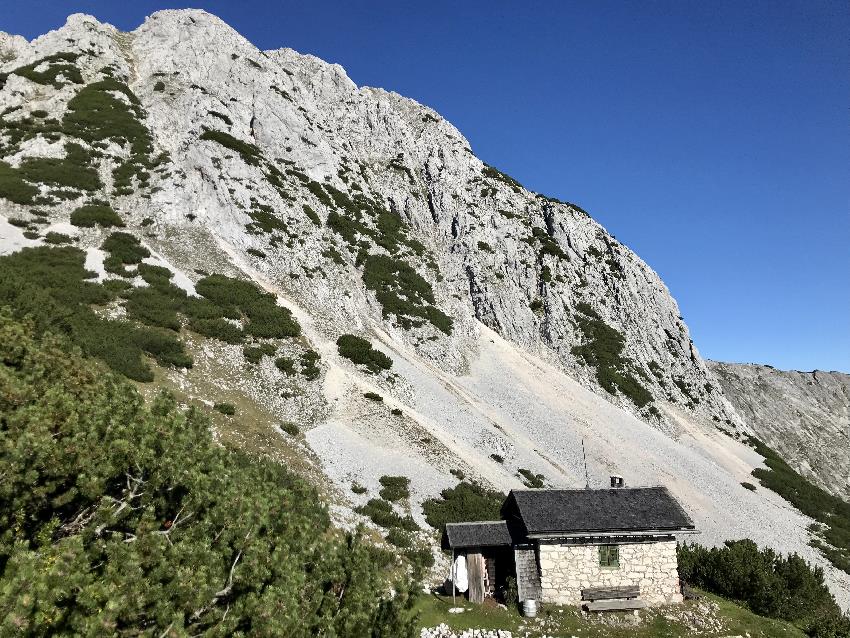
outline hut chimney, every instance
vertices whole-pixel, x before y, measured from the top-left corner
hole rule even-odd
[[[623,488],[625,484],[624,483],[624,477],[617,475],[610,475],[610,484],[612,489]]]

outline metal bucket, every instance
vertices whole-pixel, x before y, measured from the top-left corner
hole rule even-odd
[[[522,604],[523,614],[525,617],[532,618],[536,617],[538,609],[537,606],[537,601],[533,599],[525,599]]]

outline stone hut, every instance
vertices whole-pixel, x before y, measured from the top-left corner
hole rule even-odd
[[[502,507],[502,521],[447,524],[446,541],[453,551],[467,554],[470,600],[478,601],[497,590],[508,574],[516,576],[518,598],[565,605],[583,605],[592,610],[635,609],[648,606],[682,602],[676,554],[676,535],[695,532],[694,524],[681,506],[665,487],[613,488],[609,489],[540,489],[512,490]],[[622,485],[622,479],[612,476],[612,486]]]

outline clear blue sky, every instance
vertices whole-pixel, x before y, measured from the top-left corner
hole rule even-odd
[[[679,303],[702,355],[720,360],[770,363],[781,368],[850,370],[850,4],[843,0],[653,1],[583,2],[431,1],[427,2],[197,1],[193,5],[217,14],[261,48],[291,47],[343,65],[355,82],[394,90],[437,109],[466,135],[478,155],[534,190],[579,203],[661,274]],[[61,25],[68,13],[82,10],[123,29],[134,29],[152,10],[181,7],[166,1],[46,1],[4,2],[0,29],[32,37]]]

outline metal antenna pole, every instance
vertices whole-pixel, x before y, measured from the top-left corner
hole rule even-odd
[[[583,454],[584,466],[586,482],[586,489],[590,489],[589,482],[587,465],[585,447],[584,443],[584,439],[582,439],[582,450]]]

